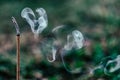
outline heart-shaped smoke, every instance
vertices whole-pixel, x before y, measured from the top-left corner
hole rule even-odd
[[[21,13],[21,16],[26,19],[26,20],[30,26],[32,31],[35,35],[37,35],[43,31],[47,26],[48,25],[48,21],[46,11],[42,8],[37,8],[36,11],[38,14],[38,18],[37,18],[32,10],[33,9],[26,7],[28,8],[24,8]]]

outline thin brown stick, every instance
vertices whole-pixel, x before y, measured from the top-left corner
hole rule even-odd
[[[16,43],[17,41],[16,47],[17,45],[16,49],[17,47],[17,61],[16,74],[16,80],[20,80],[20,35],[17,35],[16,38]]]
[[[16,53],[17,57],[16,60],[17,58],[17,62],[16,65],[17,63],[16,68],[16,80],[20,80],[20,34],[19,27],[15,18],[13,16],[12,18],[12,22],[14,23],[16,30]]]

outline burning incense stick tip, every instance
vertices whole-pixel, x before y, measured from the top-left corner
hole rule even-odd
[[[20,34],[19,27],[15,18],[13,16],[12,18],[12,22],[13,22],[16,29],[17,36],[21,35]]]

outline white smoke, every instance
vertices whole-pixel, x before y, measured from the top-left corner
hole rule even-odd
[[[120,55],[117,56],[118,57],[112,60],[110,60],[107,62],[106,66],[105,65],[104,72],[105,72],[105,74],[108,74],[109,75],[109,73],[113,73],[120,69]],[[114,64],[114,66],[110,66],[111,64]],[[110,68],[109,69],[107,69],[108,66],[110,66]],[[115,64],[114,63],[115,63]]]
[[[37,35],[43,31],[47,26],[48,25],[48,21],[46,11],[42,8],[35,9],[37,10],[36,11],[38,14],[38,18],[37,18],[32,10],[33,9],[26,7],[28,8],[24,8],[21,13],[21,16],[26,19],[26,20],[30,26],[32,31],[35,35]]]
[[[84,44],[84,38],[81,32],[77,30],[72,31],[72,34],[69,34],[67,37],[67,43],[64,47],[65,50],[72,50],[73,48],[78,49],[82,48]]]

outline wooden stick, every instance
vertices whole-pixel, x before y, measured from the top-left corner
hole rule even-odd
[[[16,80],[20,80],[20,34],[19,27],[15,18],[13,17],[12,16],[12,20],[15,26],[16,30],[16,52],[17,58],[17,62],[16,65],[17,63],[16,68]]]
[[[16,80],[20,80],[20,35],[17,35],[16,38],[16,42],[17,42],[16,46],[17,50],[17,55],[16,53],[17,57],[17,61],[16,74]]]

